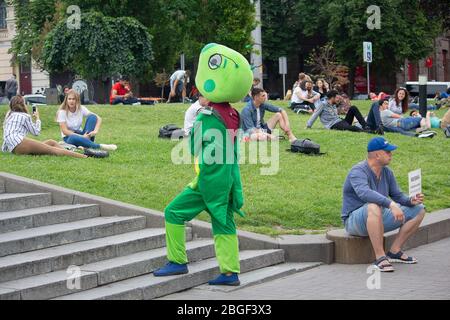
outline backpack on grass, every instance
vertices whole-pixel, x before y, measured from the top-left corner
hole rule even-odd
[[[310,155],[321,155],[325,153],[320,153],[320,145],[314,142],[309,139],[303,139],[299,140],[299,139],[291,143],[291,147],[290,151],[294,153],[302,153]]]
[[[174,124],[169,124],[160,128],[158,137],[160,138],[171,139],[171,138],[178,139],[182,139],[184,136],[184,130],[178,127]]]

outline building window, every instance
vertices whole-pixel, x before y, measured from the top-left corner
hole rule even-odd
[[[7,29],[7,7],[5,1],[0,1],[0,29]]]

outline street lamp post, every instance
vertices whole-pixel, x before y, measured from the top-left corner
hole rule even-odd
[[[427,75],[420,75],[419,78],[419,111],[422,117],[426,117],[427,111],[427,82],[428,80]]]
[[[253,51],[251,54],[251,64],[256,67],[253,69],[254,77],[261,79],[259,87],[263,88],[263,76],[262,63],[263,65],[262,58],[262,46],[261,23],[261,11],[260,0],[255,0],[251,2],[255,4],[255,19],[257,24],[256,29],[252,31],[252,35],[254,43],[253,47]]]

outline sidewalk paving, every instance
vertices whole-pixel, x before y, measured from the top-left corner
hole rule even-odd
[[[407,251],[408,254],[413,255],[420,261],[415,265],[394,264],[396,271],[392,273],[381,273],[381,289],[368,290],[367,285],[367,280],[375,276],[366,272],[369,265],[344,265],[340,264],[324,265],[308,271],[258,285],[227,293],[196,288],[161,298],[167,300],[268,300],[331,299],[353,299],[360,300],[365,299],[388,300],[404,299],[409,300],[450,299],[450,237],[440,241]]]

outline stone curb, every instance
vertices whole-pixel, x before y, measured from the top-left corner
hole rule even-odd
[[[164,214],[157,211],[97,196],[60,187],[7,173],[0,172],[0,191],[11,193],[42,192],[49,192],[52,196],[52,204],[99,204],[101,216],[133,216],[137,215],[146,217],[146,225],[150,228],[157,228],[164,227]],[[285,261],[290,262],[322,262],[328,264],[342,261],[342,259],[336,259],[335,254],[339,254],[333,239],[329,239],[327,235],[304,235],[300,236],[290,235],[275,237],[239,230],[238,233],[241,250],[283,249],[285,253]],[[445,209],[426,216],[417,234],[408,241],[405,249],[409,249],[445,238],[450,236],[450,209]],[[202,238],[212,238],[212,228],[210,223],[194,220],[188,223],[195,237]],[[388,246],[392,242],[396,232],[385,234],[385,245]]]
[[[343,229],[329,231],[326,236],[328,239],[335,242],[335,262],[345,264],[355,264],[372,263],[375,259],[374,253],[370,241],[368,237],[357,237],[348,235]],[[441,240],[450,236],[450,209],[443,209],[435,212],[431,214],[427,214],[418,230],[403,246],[403,250],[406,250]],[[387,253],[396,237],[398,230],[390,232],[384,234],[384,246]]]

